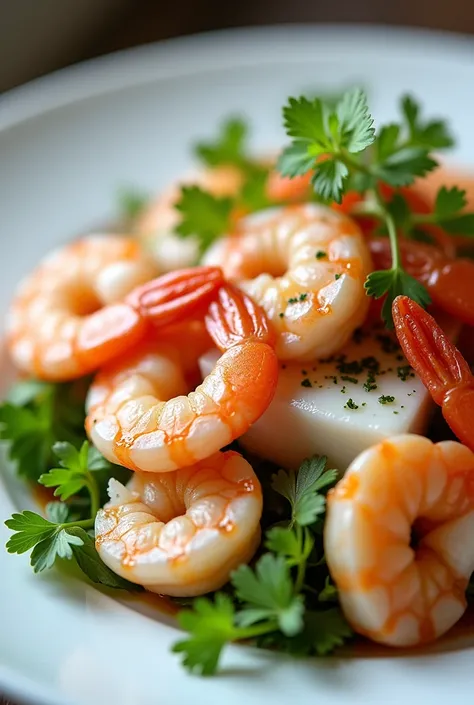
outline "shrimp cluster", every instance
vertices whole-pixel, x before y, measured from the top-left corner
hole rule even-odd
[[[99,235],[86,236],[47,257],[20,285],[10,308],[6,340],[12,359],[23,374],[55,383],[93,375],[87,394],[85,429],[90,442],[109,461],[133,471],[127,486],[110,479],[109,500],[95,516],[95,543],[102,562],[118,575],[155,593],[189,598],[222,588],[239,565],[250,562],[261,545],[262,490],[257,470],[238,451],[228,449],[264,416],[278,391],[279,370],[300,362],[315,369],[330,357],[345,365],[344,347],[361,326],[371,327],[374,311],[364,285],[369,272],[391,267],[389,239],[375,236],[372,225],[348,216],[345,205],[333,207],[309,202],[309,178],[284,179],[272,170],[265,188],[271,207],[235,218],[235,228],[212,244],[199,264],[198,240],[176,238],[178,185],[172,185],[140,216],[134,237]],[[465,594],[474,566],[474,440],[471,421],[474,416],[474,380],[469,365],[432,316],[404,296],[393,301],[394,328],[403,353],[459,441],[434,442],[418,434],[388,436],[356,457],[328,496],[324,535],[325,559],[346,618],[356,632],[389,646],[412,646],[434,640],[459,620],[466,608]],[[436,307],[465,324],[474,325],[474,263],[457,258],[455,250],[441,239],[431,245],[400,238],[400,255],[405,270],[426,286]],[[201,185],[217,196],[234,196],[243,185],[243,169],[226,164],[191,176],[181,182]],[[322,385],[313,387],[309,377],[297,382],[316,398]],[[366,358],[362,369],[370,369],[372,389],[377,388],[373,358]],[[200,373],[205,353],[216,360],[206,377]],[[314,453],[325,455],[324,433],[320,433]],[[294,393],[291,404],[302,404]]]

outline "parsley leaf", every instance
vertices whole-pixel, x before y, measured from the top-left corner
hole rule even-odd
[[[281,469],[272,478],[272,488],[290,502],[292,512],[291,525],[296,524],[303,526],[310,525],[316,521],[317,517],[323,514],[325,510],[325,498],[319,492],[333,484],[337,478],[337,470],[326,470],[326,458],[316,456],[303,461],[297,473]]]
[[[197,598],[193,602],[193,609],[183,609],[178,615],[178,621],[181,627],[190,633],[190,637],[176,643],[173,647],[173,653],[184,653],[183,664],[189,671],[204,675],[211,675],[216,671],[219,659],[223,648],[227,643],[236,639],[238,632],[234,625],[235,610],[231,598],[224,594],[217,592],[214,602],[204,597]]]
[[[314,546],[314,540],[311,534],[307,529],[303,532],[283,527],[276,526],[267,531],[266,537],[266,545],[269,550],[277,554],[286,557],[288,566],[297,566],[307,561]]]
[[[288,136],[304,141],[311,145],[313,157],[324,153],[326,149],[330,148],[330,141],[327,133],[326,126],[324,106],[323,102],[318,98],[309,100],[303,96],[298,99],[290,98],[287,105],[283,109],[284,126]]]
[[[197,186],[183,186],[181,190],[181,196],[175,207],[181,214],[182,218],[175,231],[183,238],[191,236],[198,238],[201,252],[204,252],[212,243],[218,237],[231,229],[230,217],[233,206],[233,199],[226,197],[217,197]]]
[[[413,97],[409,95],[402,96],[401,105],[402,113],[409,132],[411,142],[427,147],[429,149],[441,149],[453,146],[454,142],[446,124],[442,121],[438,120],[433,120],[426,122],[422,122],[420,118],[420,107]]]
[[[30,380],[16,384],[12,389],[7,400],[0,405],[0,439],[7,441],[9,458],[16,464],[18,474],[25,479],[36,481],[38,477],[52,466],[53,458],[51,447],[60,437],[78,446],[85,438],[84,419],[85,396],[87,389],[87,379],[76,382],[67,384],[46,383]]]
[[[327,159],[321,162],[311,180],[315,190],[324,200],[328,201],[332,200],[337,203],[341,202],[343,193],[345,192],[344,185],[349,173],[347,166],[342,162],[336,159]]]
[[[369,111],[366,94],[361,88],[355,88],[344,93],[341,99],[336,106],[336,114],[339,122],[337,126],[341,139],[341,145],[351,153],[357,153],[363,150],[374,142],[375,136],[375,130],[373,126],[373,119]]]
[[[48,503],[45,508],[46,517],[52,522],[57,524],[61,524],[66,522],[68,518],[69,514],[69,510],[68,505],[63,502],[54,501]]]
[[[82,571],[92,582],[103,585],[110,588],[139,592],[144,590],[142,586],[132,583],[116,574],[103,563],[95,547],[94,540],[83,528],[77,526],[73,526],[66,531],[70,537],[77,539],[77,543],[71,543],[72,551],[74,557],[79,567]]]
[[[410,298],[425,307],[432,301],[425,287],[419,282],[399,267],[390,269],[372,272],[368,277],[365,283],[365,287],[368,295],[378,299],[387,293],[387,296],[382,309],[382,317],[388,327],[393,327],[392,312],[392,304],[395,298],[399,295],[404,295]]]
[[[246,170],[246,176],[239,196],[237,200],[238,205],[251,212],[255,212],[273,205],[267,195],[267,187],[269,172],[268,168],[253,165]]]
[[[140,215],[147,205],[150,199],[149,195],[143,192],[135,190],[123,188],[118,191],[118,197],[119,215],[121,219],[127,223],[136,219]]]
[[[73,546],[82,546],[82,541],[80,537],[72,535],[64,529],[57,529],[53,535],[36,544],[31,554],[31,564],[35,573],[51,568],[54,565],[56,558],[71,559]]]
[[[422,177],[437,167],[438,163],[429,155],[429,150],[422,147],[405,147],[394,152],[386,157],[384,161],[374,170],[379,179],[393,186],[407,186],[412,184],[416,177]]]
[[[262,556],[257,563],[254,571],[247,565],[240,566],[231,576],[232,583],[235,588],[237,597],[246,603],[236,616],[237,622],[240,626],[246,627],[265,620],[275,620],[280,630],[288,636],[293,636],[303,628],[303,622],[304,604],[301,596],[294,596],[293,585],[288,566],[284,558],[268,553]]]
[[[36,513],[28,510],[21,513],[14,513],[11,518],[5,521],[5,525],[10,529],[15,532],[7,542],[6,547],[8,552],[21,554],[29,550],[39,543],[52,537],[57,530],[57,526],[53,523],[45,519]]]
[[[60,460],[59,464],[61,467],[51,469],[48,473],[40,475],[38,482],[46,487],[55,487],[54,496],[58,496],[64,501],[77,494],[83,489],[87,488],[94,491],[89,470],[102,469],[110,464],[94,449],[85,440],[79,451],[68,442],[58,442],[54,444],[53,451]]]
[[[283,176],[292,178],[296,176],[305,174],[315,166],[315,158],[312,154],[308,154],[308,147],[307,142],[297,140],[285,148],[278,158],[277,167]]]
[[[455,186],[449,189],[443,186],[439,190],[436,197],[434,209],[437,218],[440,220],[454,216],[466,206],[467,202],[466,195],[466,191],[460,189]]]
[[[341,646],[349,638],[353,636],[353,632],[339,608],[335,607],[330,609],[322,611],[312,611],[308,610],[305,615],[305,628],[303,632],[295,638],[297,642],[295,646],[303,653],[311,654],[314,653],[320,656],[324,656],[333,651],[336,647]]]
[[[241,167],[246,162],[245,145],[248,134],[248,125],[241,118],[231,118],[222,124],[217,139],[212,142],[200,142],[195,145],[195,154],[208,166],[212,167],[220,165],[233,165]]]

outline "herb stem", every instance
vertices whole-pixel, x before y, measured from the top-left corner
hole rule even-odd
[[[395,222],[393,217],[386,207],[385,203],[377,188],[374,191],[374,192],[377,203],[380,209],[380,216],[385,219],[391,247],[392,265],[392,270],[397,270],[401,268],[401,257],[400,250]]]
[[[278,623],[275,621],[271,621],[269,622],[265,622],[259,625],[252,626],[247,628],[236,628],[235,640],[245,640],[250,639],[270,633],[278,630]]]

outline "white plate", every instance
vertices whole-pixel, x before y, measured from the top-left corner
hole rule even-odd
[[[0,217],[2,250],[0,288],[0,316],[18,279],[48,249],[114,214],[116,187],[126,183],[149,189],[159,188],[189,165],[191,141],[212,133],[218,120],[229,113],[244,111],[253,121],[255,146],[265,149],[281,144],[280,109],[288,95],[306,91],[336,89],[361,81],[368,89],[376,119],[385,120],[393,116],[398,96],[409,89],[422,99],[428,113],[448,114],[459,139],[458,161],[474,164],[474,132],[472,128],[474,69],[474,45],[471,40],[444,35],[376,28],[336,28],[323,26],[244,30],[181,39],[123,53],[69,69],[15,91],[0,100]],[[438,705],[454,698],[468,703],[474,686],[473,648],[407,657],[297,661],[247,648],[229,648],[225,654],[223,674],[209,680],[188,676],[168,649],[180,634],[170,620],[158,615],[152,620],[79,581],[67,580],[55,573],[39,577],[32,574],[26,557],[10,557],[0,548],[0,689],[46,705],[119,705],[248,704],[271,701],[273,705],[318,702],[328,705],[429,702]],[[27,499],[15,485],[0,493],[0,519],[5,518]],[[4,545],[9,532],[0,524],[0,544]]]

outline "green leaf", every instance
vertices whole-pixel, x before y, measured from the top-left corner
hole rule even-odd
[[[423,123],[420,118],[420,107],[411,95],[405,95],[402,99],[401,104],[402,112],[409,132],[410,140],[413,145],[422,146],[430,150],[447,148],[453,146],[454,140],[445,122],[438,120],[433,120]]]
[[[216,671],[222,650],[227,643],[233,641],[237,635],[234,625],[234,607],[231,599],[225,594],[217,593],[213,602],[206,598],[201,597],[194,600],[192,609],[184,609],[178,615],[178,621],[181,627],[190,633],[190,637],[180,641],[173,646],[173,652],[183,654],[183,664],[187,670],[205,676],[212,675]]]
[[[51,522],[45,519],[38,514],[28,510],[18,513],[14,513],[11,518],[5,521],[5,525],[15,533],[11,536],[6,545],[7,552],[20,554],[29,550],[39,542],[51,539],[57,530],[57,526]]]
[[[90,535],[83,529],[79,527],[71,527],[67,529],[68,535],[74,537],[78,542],[72,545],[72,552],[77,563],[84,574],[93,582],[97,584],[101,584],[110,588],[139,592],[143,591],[142,586],[132,583],[125,579],[117,575],[104,564],[96,550],[94,541]]]
[[[352,630],[339,609],[335,607],[324,611],[307,611],[305,617],[305,629],[301,636],[301,640],[307,643],[309,653],[315,653],[319,656],[324,656],[330,653],[337,647],[343,645],[345,641],[353,636]]]
[[[297,558],[301,555],[301,547],[296,532],[290,529],[281,527],[272,527],[267,533],[266,547],[271,551],[282,556]]]
[[[422,147],[405,147],[395,152],[389,156],[376,168],[376,172],[379,178],[384,181],[393,186],[407,186],[412,184],[416,177],[422,177],[437,167],[438,163],[429,155],[429,150]]]
[[[140,191],[128,188],[121,188],[118,193],[117,197],[118,201],[119,217],[126,222],[135,220],[143,211],[150,200],[150,196],[142,191]]]
[[[357,153],[363,150],[373,143],[375,139],[375,130],[373,126],[373,119],[370,114],[367,101],[367,97],[364,91],[359,88],[354,88],[344,94],[336,109],[339,124],[338,127],[341,137],[341,145],[351,153]]]
[[[7,441],[9,458],[16,464],[18,474],[26,479],[36,481],[40,475],[52,467],[53,459],[51,448],[54,442],[60,438],[78,445],[85,437],[84,423],[85,419],[84,406],[88,380],[65,384],[54,384],[30,380],[15,385],[10,392],[8,401],[0,404],[0,439]]]
[[[308,153],[308,143],[303,141],[296,141],[285,148],[279,157],[277,164],[277,168],[283,176],[292,178],[298,175],[302,175],[314,168],[316,161],[314,156]]]
[[[281,631],[288,636],[296,635],[303,627],[303,620],[304,606],[301,596],[294,596],[293,585],[287,563],[283,557],[267,553],[260,558],[255,567],[255,573],[249,566],[243,565],[231,574],[231,581],[236,591],[237,597],[246,603],[237,616],[238,624],[247,626],[263,620],[275,619]]]
[[[247,175],[241,190],[239,198],[240,204],[245,208],[252,212],[258,211],[268,207],[271,203],[266,192],[269,173],[269,169],[256,167],[247,170]]]
[[[201,251],[204,252],[218,237],[223,235],[231,229],[230,217],[233,205],[233,200],[227,197],[221,198],[214,196],[197,186],[184,186],[181,190],[181,196],[175,207],[180,213],[182,218],[175,231],[182,237],[194,236],[199,240]]]
[[[325,582],[323,590],[319,593],[318,600],[320,602],[337,602],[338,598],[338,591],[335,585],[331,581],[330,577],[327,575]]]
[[[445,230],[451,234],[456,234],[470,236],[474,236],[474,214],[466,213],[451,219],[442,219],[438,221],[438,224]]]
[[[220,165],[233,165],[241,167],[246,160],[245,150],[248,133],[248,126],[245,121],[239,118],[230,118],[220,126],[219,133],[215,141],[205,142],[199,142],[195,147],[195,152],[199,159],[209,166],[214,167]]]
[[[396,150],[399,136],[400,134],[400,126],[397,124],[389,124],[381,128],[376,141],[376,152],[378,161],[382,162]]]
[[[303,461],[297,473],[280,469],[272,478],[272,486],[274,490],[283,496],[289,501],[292,511],[292,522],[304,526],[313,524],[325,511],[325,497],[317,493],[328,487],[336,481],[338,474],[336,470],[325,470],[326,462],[326,457],[313,456],[315,457]]]
[[[349,174],[347,166],[342,162],[336,159],[326,159],[318,163],[311,181],[315,191],[318,194],[325,200],[340,203],[345,190],[345,183]]]
[[[416,134],[419,112],[420,111],[418,103],[414,100],[412,96],[408,95],[403,95],[401,101],[402,113],[407,123],[410,132],[412,136]]]
[[[65,529],[59,529],[50,537],[46,538],[35,545],[32,552],[30,561],[35,573],[51,568],[57,558],[67,559],[71,559],[73,554],[72,551],[74,546],[82,545],[82,541],[79,537],[70,535]]]
[[[431,301],[429,294],[425,287],[410,275],[400,268],[394,268],[387,270],[380,270],[372,273],[366,278],[365,287],[368,295],[377,298],[387,294],[382,310],[382,317],[388,328],[393,327],[392,310],[392,304],[394,299],[399,295],[404,295],[410,298],[425,308]]]
[[[16,407],[22,407],[34,401],[45,393],[47,394],[51,385],[45,382],[37,380],[30,379],[18,382],[11,388],[7,396],[7,401]]]
[[[411,219],[412,213],[406,199],[399,193],[395,193],[390,201],[386,204],[386,208],[393,218],[396,228],[400,230],[409,231],[411,227]]]
[[[306,562],[309,557],[314,546],[314,540],[309,530],[305,529],[303,532],[288,528],[276,526],[267,531],[266,538],[266,547],[271,551],[279,555],[285,556],[289,566],[296,566]]]
[[[68,518],[69,514],[69,509],[67,505],[62,502],[53,501],[47,504],[45,509],[48,520],[54,523],[58,524],[62,524],[66,522]]]
[[[439,189],[436,197],[434,211],[437,218],[441,220],[452,217],[464,208],[467,204],[466,191],[455,186],[450,189],[444,186]]]
[[[288,104],[283,109],[284,125],[287,135],[298,140],[304,140],[311,143],[319,148],[321,154],[331,146],[326,132],[325,115],[323,102],[318,98],[310,100],[304,97],[297,98],[289,98]]]

